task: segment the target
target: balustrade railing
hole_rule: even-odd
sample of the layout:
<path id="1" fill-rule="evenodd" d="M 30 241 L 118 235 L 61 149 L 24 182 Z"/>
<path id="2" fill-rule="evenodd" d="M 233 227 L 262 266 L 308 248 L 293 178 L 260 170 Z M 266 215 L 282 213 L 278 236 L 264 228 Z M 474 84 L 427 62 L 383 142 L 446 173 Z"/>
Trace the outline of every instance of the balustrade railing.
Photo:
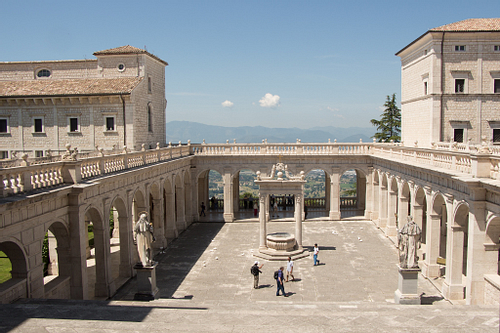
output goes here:
<path id="1" fill-rule="evenodd" d="M 370 155 L 387 159 L 442 168 L 452 172 L 472 175 L 478 178 L 488 178 L 500 180 L 500 147 L 483 143 L 479 145 L 448 143 L 433 144 L 433 148 L 406 147 L 400 143 L 339 143 L 335 142 L 321 143 L 294 143 L 272 144 L 265 141 L 261 143 L 246 144 L 242 143 L 208 144 L 192 144 L 188 141 L 188 145 L 174 145 L 170 144 L 166 147 L 134 152 L 125 151 L 116 154 L 106 155 L 101 151 L 97 154 L 78 155 L 78 160 L 68 160 L 59 155 L 44 160 L 53 162 L 43 163 L 29 159 L 25 155 L 22 160 L 12 161 L 4 161 L 0 170 L 0 197 L 4 196 L 62 184 L 78 183 L 83 179 L 87 179 L 111 173 L 190 155 L 200 156 L 259 155 L 289 156 L 312 155 L 342 156 L 349 155 Z"/>

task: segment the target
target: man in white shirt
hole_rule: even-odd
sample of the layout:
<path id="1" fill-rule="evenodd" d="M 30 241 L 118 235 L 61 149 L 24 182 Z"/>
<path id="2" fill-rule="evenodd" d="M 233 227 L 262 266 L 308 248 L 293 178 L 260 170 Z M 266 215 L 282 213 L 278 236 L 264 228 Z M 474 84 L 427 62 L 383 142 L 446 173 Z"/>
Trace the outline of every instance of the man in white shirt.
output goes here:
<path id="1" fill-rule="evenodd" d="M 290 275 L 292 279 L 292 281 L 295 281 L 293 274 L 293 271 L 294 263 L 291 259 L 291 257 L 288 257 L 287 267 L 286 282 L 288 282 L 289 278 Z"/>
<path id="2" fill-rule="evenodd" d="M 319 265 L 318 255 L 319 251 L 319 248 L 317 244 L 315 244 L 314 247 L 313 257 L 314 261 L 314 266 Z"/>

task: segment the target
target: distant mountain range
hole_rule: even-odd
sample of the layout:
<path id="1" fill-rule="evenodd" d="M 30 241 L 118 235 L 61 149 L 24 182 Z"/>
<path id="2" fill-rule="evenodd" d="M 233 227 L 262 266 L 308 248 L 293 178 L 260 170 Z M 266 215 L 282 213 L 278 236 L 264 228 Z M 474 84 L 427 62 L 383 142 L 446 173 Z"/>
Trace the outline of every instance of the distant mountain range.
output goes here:
<path id="1" fill-rule="evenodd" d="M 255 143 L 262 142 L 263 139 L 267 139 L 269 143 L 294 143 L 298 137 L 304 143 L 314 143 L 327 142 L 329 138 L 333 141 L 349 143 L 359 142 L 361 138 L 363 142 L 372 142 L 371 137 L 376 133 L 376 128 L 367 128 L 359 127 L 341 128 L 329 126 L 323 127 L 315 127 L 310 129 L 288 128 L 269 128 L 260 126 L 228 127 L 208 125 L 194 122 L 184 121 L 171 121 L 166 124 L 167 128 L 167 142 L 171 142 L 175 143 L 181 141 L 184 143 L 189 139 L 193 143 L 200 143 L 205 139 L 206 143 L 225 143 L 227 139 L 232 143 L 234 138 L 239 143 Z"/>

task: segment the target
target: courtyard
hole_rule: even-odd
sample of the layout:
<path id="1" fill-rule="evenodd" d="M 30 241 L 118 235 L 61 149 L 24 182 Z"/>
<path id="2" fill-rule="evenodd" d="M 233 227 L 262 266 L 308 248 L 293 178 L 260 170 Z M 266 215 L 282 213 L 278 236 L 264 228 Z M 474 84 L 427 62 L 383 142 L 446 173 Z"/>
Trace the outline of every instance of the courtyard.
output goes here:
<path id="1" fill-rule="evenodd" d="M 397 288 L 397 248 L 371 221 L 350 219 L 341 221 L 308 221 L 303 224 L 303 244 L 310 252 L 315 242 L 320 246 L 320 266 L 313 266 L 312 255 L 295 261 L 294 273 L 296 281 L 284 283 L 288 298 L 274 296 L 277 288 L 272 273 L 286 262 L 261 261 L 252 255 L 258 251 L 258 223 L 244 220 L 233 223 L 194 223 L 157 256 L 157 284 L 160 289 L 160 299 L 148 302 L 133 301 L 137 283 L 133 278 L 119 290 L 112 299 L 103 301 L 49 300 L 28 299 L 0 307 L 0 332 L 155 332 L 241 332 L 255 330 L 266 332 L 289 329 L 302 332 L 394 332 L 409 331 L 498 332 L 498 308 L 494 306 L 467 306 L 446 301 L 430 281 L 420 276 L 419 289 L 423 306 L 406 306 L 394 304 L 394 292 Z M 256 259 L 263 263 L 259 289 L 253 289 L 253 279 L 249 269 Z M 281 231 L 293 232 L 294 222 L 278 221 L 268 223 L 268 232 Z"/>

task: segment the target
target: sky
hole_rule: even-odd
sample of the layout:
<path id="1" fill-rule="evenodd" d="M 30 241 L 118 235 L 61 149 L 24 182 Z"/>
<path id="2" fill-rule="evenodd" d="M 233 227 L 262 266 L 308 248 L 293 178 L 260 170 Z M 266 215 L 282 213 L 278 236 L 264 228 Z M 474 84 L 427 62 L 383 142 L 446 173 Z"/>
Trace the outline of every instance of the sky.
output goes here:
<path id="1" fill-rule="evenodd" d="M 395 94 L 399 102 L 401 89 L 400 59 L 394 54 L 432 28 L 470 18 L 498 17 L 500 13 L 500 0 L 451 1 L 447 0 L 393 1 L 314 1 L 259 1 L 255 0 L 211 1 L 127 1 L 38 1 L 3 1 L 2 6 L 0 61 L 21 61 L 83 59 L 93 59 L 96 51 L 127 45 L 143 48 L 169 63 L 166 70 L 167 121 L 182 120 L 222 126 L 257 126 L 305 129 L 324 126 L 345 127 L 371 127 L 370 119 L 380 118 L 387 95 Z"/>

